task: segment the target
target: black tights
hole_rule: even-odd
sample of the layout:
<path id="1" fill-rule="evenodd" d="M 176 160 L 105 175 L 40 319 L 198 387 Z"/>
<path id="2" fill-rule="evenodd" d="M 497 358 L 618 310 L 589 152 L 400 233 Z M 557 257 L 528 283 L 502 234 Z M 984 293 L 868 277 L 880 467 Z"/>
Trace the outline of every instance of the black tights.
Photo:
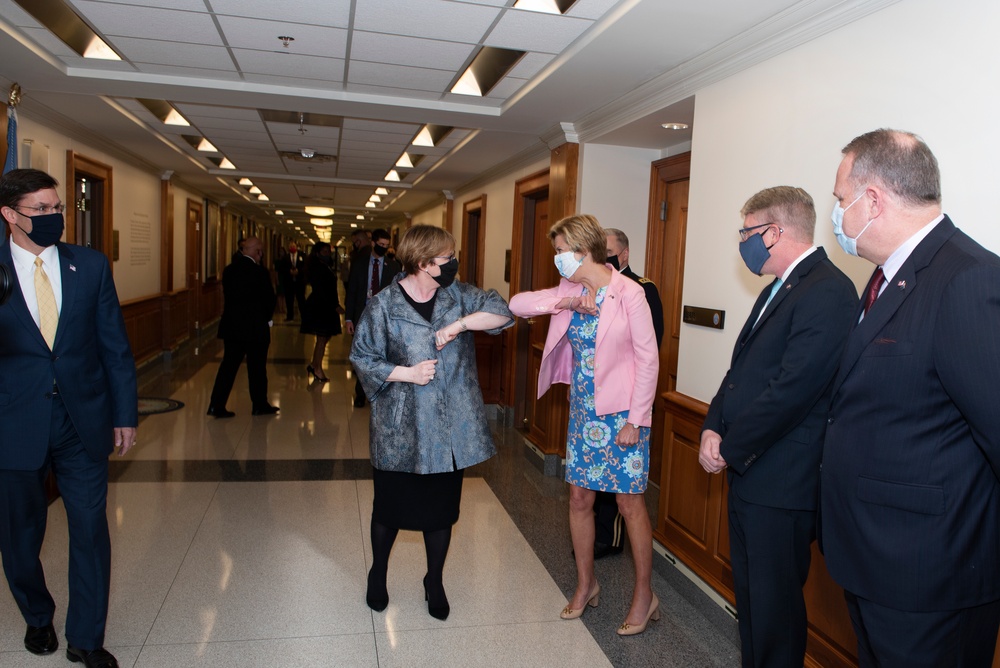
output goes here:
<path id="1" fill-rule="evenodd" d="M 444 599 L 443 580 L 443 569 L 450 544 L 452 530 L 450 526 L 443 529 L 423 532 L 427 564 L 427 573 L 426 582 L 429 599 Z M 371 523 L 371 540 L 373 555 L 372 567 L 369 580 L 371 593 L 378 598 L 388 598 L 386 585 L 388 562 L 390 554 L 399 530 L 382 525 L 373 519 Z"/>

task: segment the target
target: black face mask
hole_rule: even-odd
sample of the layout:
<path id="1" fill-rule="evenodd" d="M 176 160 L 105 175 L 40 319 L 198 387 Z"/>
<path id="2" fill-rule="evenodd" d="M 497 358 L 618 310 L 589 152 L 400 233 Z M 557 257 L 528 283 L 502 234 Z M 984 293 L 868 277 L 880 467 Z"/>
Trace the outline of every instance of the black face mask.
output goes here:
<path id="1" fill-rule="evenodd" d="M 33 243 L 43 248 L 51 246 L 57 242 L 62 236 L 64 229 L 64 219 L 62 213 L 54 213 L 30 217 L 26 216 L 32 221 L 32 232 L 24 232 L 29 240 Z"/>
<path id="2" fill-rule="evenodd" d="M 439 266 L 441 273 L 439 276 L 431 276 L 441 287 L 448 288 L 454 281 L 458 272 L 458 267 L 459 263 L 457 258 L 453 258 L 448 262 Z"/>
<path id="3" fill-rule="evenodd" d="M 385 255 L 388 249 L 387 247 L 384 247 L 377 244 L 373 244 L 372 249 L 376 256 L 381 257 Z"/>
<path id="4" fill-rule="evenodd" d="M 608 255 L 606 261 L 609 265 L 610 263 L 616 271 L 620 271 L 618 255 Z"/>

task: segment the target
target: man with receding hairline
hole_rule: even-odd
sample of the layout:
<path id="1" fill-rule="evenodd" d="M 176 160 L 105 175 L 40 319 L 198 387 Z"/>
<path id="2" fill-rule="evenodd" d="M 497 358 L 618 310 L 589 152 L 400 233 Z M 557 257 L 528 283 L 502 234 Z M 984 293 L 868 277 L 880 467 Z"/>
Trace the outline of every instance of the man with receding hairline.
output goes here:
<path id="1" fill-rule="evenodd" d="M 882 129 L 859 136 L 845 147 L 835 183 L 834 232 L 845 252 L 865 258 L 877 266 L 859 305 L 834 384 L 822 464 L 821 543 L 829 572 L 844 591 L 858 643 L 859 665 L 909 668 L 990 667 L 1000 625 L 1000 413 L 996 399 L 1000 381 L 1000 259 L 957 229 L 942 212 L 939 167 L 927 144 L 911 133 Z"/>

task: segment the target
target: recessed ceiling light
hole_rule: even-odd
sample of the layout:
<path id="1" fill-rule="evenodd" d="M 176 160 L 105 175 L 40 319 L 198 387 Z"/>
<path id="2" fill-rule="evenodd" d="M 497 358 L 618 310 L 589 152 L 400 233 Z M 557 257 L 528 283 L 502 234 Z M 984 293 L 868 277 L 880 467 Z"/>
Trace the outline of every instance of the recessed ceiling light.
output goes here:
<path id="1" fill-rule="evenodd" d="M 350 226 L 352 228 L 356 228 L 359 226 L 355 223 L 351 223 Z M 361 218 L 363 218 L 362 216 Z"/>
<path id="2" fill-rule="evenodd" d="M 395 165 L 396 167 L 407 168 L 411 168 L 414 166 L 412 162 L 408 153 L 404 152 L 396 162 Z"/>
<path id="3" fill-rule="evenodd" d="M 293 219 L 286 219 L 286 224 L 294 224 L 294 223 Z"/>
<path id="4" fill-rule="evenodd" d="M 171 109 L 167 116 L 163 121 L 166 125 L 185 126 L 190 126 L 190 123 L 175 109 Z"/>
<path id="5" fill-rule="evenodd" d="M 257 199 L 260 201 L 269 201 L 269 199 L 267 195 L 262 193 L 258 195 Z"/>
<path id="6" fill-rule="evenodd" d="M 236 166 L 227 158 L 223 158 L 219 163 L 219 167 L 222 169 L 236 169 Z"/>
<path id="7" fill-rule="evenodd" d="M 277 216 L 283 216 L 284 214 L 284 212 L 282 210 L 278 209 L 279 210 L 275 210 L 274 213 Z"/>
<path id="8" fill-rule="evenodd" d="M 373 202 L 369 202 L 366 202 L 365 207 L 368 208 L 376 208 L 376 204 Z"/>
<path id="9" fill-rule="evenodd" d="M 412 142 L 413 145 L 417 146 L 434 147 L 454 128 L 447 126 L 428 124 L 422 127 Z"/>
<path id="10" fill-rule="evenodd" d="M 565 14 L 568 9 L 574 4 L 575 0 L 517 0 L 513 6 L 516 9 L 553 14 Z"/>
<path id="11" fill-rule="evenodd" d="M 18 5 L 30 14 L 75 52 L 87 59 L 122 60 L 119 55 L 91 29 L 69 5 L 61 0 L 46 2 L 35 0 L 14 0 Z"/>
<path id="12" fill-rule="evenodd" d="M 256 186 L 252 186 L 249 190 L 248 192 L 251 194 L 261 194 L 262 192 L 260 188 Z"/>
<path id="13" fill-rule="evenodd" d="M 248 178 L 244 177 L 239 180 L 239 185 L 244 186 L 252 186 L 253 182 Z"/>
<path id="14" fill-rule="evenodd" d="M 675 122 L 668 122 L 661 125 L 664 129 L 673 130 L 683 130 L 688 129 L 689 125 L 685 123 Z"/>
<path id="15" fill-rule="evenodd" d="M 523 51 L 486 46 L 482 47 L 469 66 L 452 88 L 451 92 L 455 94 L 475 96 L 486 96 L 526 53 Z"/>
<path id="16" fill-rule="evenodd" d="M 335 211 L 332 207 L 311 206 L 306 206 L 304 209 L 306 213 L 312 216 L 326 217 L 327 216 L 334 216 Z"/>
<path id="17" fill-rule="evenodd" d="M 389 194 L 389 190 L 384 187 L 379 187 L 375 189 L 375 194 L 380 195 L 387 195 Z"/>
<path id="18" fill-rule="evenodd" d="M 206 139 L 202 138 L 197 147 L 197 150 L 203 152 L 218 152 L 218 149 L 210 142 Z"/>
<path id="19" fill-rule="evenodd" d="M 374 194 L 370 196 L 369 201 L 375 203 L 381 202 L 381 198 L 378 194 Z"/>
<path id="20" fill-rule="evenodd" d="M 393 181 L 397 182 L 401 180 L 398 173 L 394 168 L 388 172 L 384 178 L 385 181 Z"/>
<path id="21" fill-rule="evenodd" d="M 311 224 L 317 227 L 327 227 L 332 226 L 333 222 L 331 219 L 325 218 L 311 218 L 310 221 Z"/>
<path id="22" fill-rule="evenodd" d="M 365 216 L 362 214 L 357 214 L 356 217 L 357 220 L 365 220 Z"/>

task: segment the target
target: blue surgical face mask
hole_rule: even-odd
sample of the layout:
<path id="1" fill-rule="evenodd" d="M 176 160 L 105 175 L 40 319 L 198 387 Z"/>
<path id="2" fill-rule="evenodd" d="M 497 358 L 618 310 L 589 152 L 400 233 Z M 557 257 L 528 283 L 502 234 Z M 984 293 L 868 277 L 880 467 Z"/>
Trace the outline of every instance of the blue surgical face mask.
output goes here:
<path id="1" fill-rule="evenodd" d="M 48 247 L 58 242 L 62 235 L 64 230 L 64 218 L 62 213 L 52 213 L 43 215 L 28 217 L 32 222 L 32 231 L 25 233 L 29 240 L 40 247 Z"/>
<path id="2" fill-rule="evenodd" d="M 848 237 L 843 230 L 843 219 L 846 212 L 849 209 L 865 195 L 863 191 L 854 201 L 845 208 L 840 207 L 839 201 L 835 202 L 831 217 L 834 227 L 834 234 L 839 244 L 845 253 L 854 256 L 858 256 L 857 245 L 857 241 L 874 221 L 874 219 L 869 220 L 860 233 L 854 238 Z"/>
<path id="3" fill-rule="evenodd" d="M 573 276 L 583 263 L 583 258 L 577 259 L 574 252 L 568 251 L 566 252 L 557 254 L 554 259 L 555 265 L 560 275 L 568 280 Z"/>
<path id="4" fill-rule="evenodd" d="M 739 250 L 741 256 L 749 270 L 758 275 L 762 274 L 763 266 L 770 257 L 770 249 L 774 244 L 770 248 L 765 245 L 762 234 L 753 234 L 739 244 Z"/>

